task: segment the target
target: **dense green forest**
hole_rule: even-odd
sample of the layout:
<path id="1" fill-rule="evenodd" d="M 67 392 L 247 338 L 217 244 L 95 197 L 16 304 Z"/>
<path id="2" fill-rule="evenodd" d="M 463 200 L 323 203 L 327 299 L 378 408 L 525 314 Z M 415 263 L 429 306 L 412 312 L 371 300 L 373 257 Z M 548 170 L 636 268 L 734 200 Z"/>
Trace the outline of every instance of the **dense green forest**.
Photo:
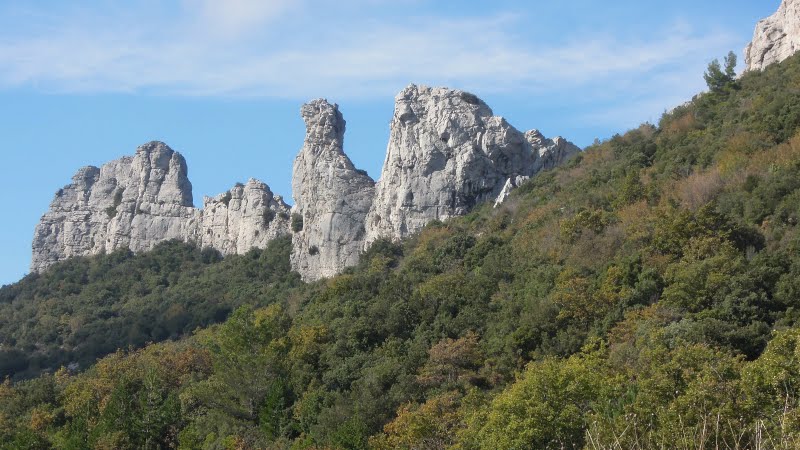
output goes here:
<path id="1" fill-rule="evenodd" d="M 711 90 L 651 123 L 591 146 L 567 166 L 542 174 L 522 186 L 498 209 L 484 204 L 464 218 L 429 225 L 417 236 L 403 243 L 379 242 L 363 255 L 361 264 L 334 278 L 305 286 L 288 270 L 288 241 L 279 241 L 267 250 L 226 258 L 170 242 L 144 255 L 117 254 L 69 261 L 0 291 L 0 333 L 5 373 L 16 377 L 0 385 L 0 448 L 125 449 L 179 448 L 184 449 L 660 449 L 800 449 L 800 100 L 800 56 L 736 80 L 718 66 L 706 76 Z M 76 360 L 82 364 L 75 370 L 55 367 Z M 81 369 L 114 347 L 123 348 Z"/>
<path id="2" fill-rule="evenodd" d="M 25 378 L 38 375 L 45 369 L 52 372 L 63 366 L 86 368 L 98 358 L 122 348 L 141 347 L 148 343 L 178 338 L 198 328 L 223 321 L 235 308 L 244 304 L 257 306 L 275 303 L 300 282 L 297 274 L 291 273 L 289 265 L 290 239 L 284 238 L 272 242 L 265 250 L 253 250 L 247 254 L 223 259 L 216 250 L 201 250 L 177 241 L 161 243 L 151 252 L 135 256 L 128 250 L 90 258 L 74 258 L 43 273 L 29 275 L 18 283 L 0 288 L 0 377 Z"/>

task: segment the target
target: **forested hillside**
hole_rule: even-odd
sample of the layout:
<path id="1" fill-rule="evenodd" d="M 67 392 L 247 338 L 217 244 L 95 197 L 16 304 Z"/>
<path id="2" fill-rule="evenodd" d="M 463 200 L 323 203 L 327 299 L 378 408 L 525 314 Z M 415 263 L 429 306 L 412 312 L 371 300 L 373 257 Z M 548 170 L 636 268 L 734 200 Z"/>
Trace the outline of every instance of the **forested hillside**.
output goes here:
<path id="1" fill-rule="evenodd" d="M 101 357 L 118 349 L 137 348 L 149 343 L 178 338 L 198 328 L 223 321 L 233 309 L 244 304 L 255 306 L 274 303 L 300 282 L 297 275 L 290 272 L 288 261 L 291 244 L 287 237 L 273 241 L 264 251 L 255 249 L 243 256 L 234 255 L 223 260 L 217 251 L 210 249 L 201 250 L 177 241 L 161 243 L 153 251 L 134 256 L 129 250 L 91 258 L 75 258 L 57 265 L 43 274 L 31 274 L 18 283 L 0 288 L 0 377 L 12 376 L 17 379 L 40 375 L 42 370 L 54 371 L 63 365 L 83 370 Z"/>
<path id="2" fill-rule="evenodd" d="M 216 255 L 170 243 L 145 256 L 121 254 L 71 261 L 1 291 L 3 351 L 24 361 L 3 370 L 23 375 L 70 361 L 87 361 L 114 347 L 124 347 L 84 371 L 64 369 L 0 386 L 0 448 L 131 449 L 149 448 L 218 449 L 283 448 L 527 449 L 800 448 L 800 233 L 800 56 L 737 80 L 722 72 L 708 74 L 710 90 L 652 123 L 593 145 L 567 166 L 542 174 L 522 186 L 498 209 L 484 204 L 464 218 L 429 225 L 418 235 L 400 244 L 378 241 L 363 257 L 360 265 L 335 278 L 303 286 L 288 270 L 287 242 L 265 251 L 220 260 Z M 196 330 L 186 338 L 126 350 L 126 346 L 172 338 L 222 319 L 233 308 L 225 322 Z"/>

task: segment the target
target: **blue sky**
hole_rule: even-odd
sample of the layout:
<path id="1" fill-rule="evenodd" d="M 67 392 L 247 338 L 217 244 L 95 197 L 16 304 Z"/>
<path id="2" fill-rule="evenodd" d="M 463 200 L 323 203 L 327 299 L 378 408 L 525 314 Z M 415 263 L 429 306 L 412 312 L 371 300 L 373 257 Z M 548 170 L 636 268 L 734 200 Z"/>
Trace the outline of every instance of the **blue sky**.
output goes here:
<path id="1" fill-rule="evenodd" d="M 161 139 L 186 156 L 196 204 L 250 177 L 259 178 L 290 200 L 291 164 L 303 141 L 304 127 L 298 111 L 302 102 L 321 96 L 338 103 L 348 123 L 344 147 L 354 162 L 377 179 L 383 161 L 395 94 L 410 83 L 455 87 L 474 92 L 519 129 L 539 128 L 546 136 L 562 135 L 582 146 L 647 121 L 656 122 L 664 110 L 686 101 L 704 88 L 702 73 L 710 60 L 733 50 L 739 54 L 750 39 L 757 20 L 775 12 L 780 0 L 569 1 L 472 0 L 256 0 L 0 1 L 0 183 L 6 215 L 0 222 L 0 284 L 14 282 L 27 272 L 34 226 L 54 195 L 80 166 L 95 165 L 132 153 L 140 143 Z"/>

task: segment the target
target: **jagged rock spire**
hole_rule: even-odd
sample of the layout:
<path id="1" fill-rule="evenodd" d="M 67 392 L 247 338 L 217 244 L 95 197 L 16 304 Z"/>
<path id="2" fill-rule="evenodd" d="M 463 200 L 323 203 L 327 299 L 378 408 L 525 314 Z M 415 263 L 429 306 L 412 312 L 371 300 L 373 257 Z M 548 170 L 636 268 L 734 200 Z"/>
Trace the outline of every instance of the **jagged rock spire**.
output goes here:
<path id="1" fill-rule="evenodd" d="M 304 145 L 295 159 L 293 170 L 292 186 L 295 203 L 293 214 L 302 220 L 302 227 L 297 226 L 293 238 L 292 266 L 307 281 L 335 275 L 344 268 L 357 263 L 365 235 L 364 228 L 365 219 L 374 195 L 374 181 L 363 171 L 357 170 L 343 150 L 343 141 L 346 123 L 336 105 L 321 98 L 302 106 L 301 113 L 306 125 L 306 134 Z M 295 218 L 295 224 L 301 223 Z"/>

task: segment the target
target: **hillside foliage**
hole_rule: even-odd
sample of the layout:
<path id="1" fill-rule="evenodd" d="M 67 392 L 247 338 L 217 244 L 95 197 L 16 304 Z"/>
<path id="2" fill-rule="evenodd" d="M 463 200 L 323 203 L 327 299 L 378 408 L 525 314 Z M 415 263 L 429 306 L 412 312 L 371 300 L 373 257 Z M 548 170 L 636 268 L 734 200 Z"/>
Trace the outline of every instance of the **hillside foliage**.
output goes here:
<path id="1" fill-rule="evenodd" d="M 245 255 L 223 258 L 213 249 L 200 250 L 192 246 L 175 241 L 161 243 L 152 251 L 135 256 L 127 249 L 91 258 L 75 258 L 55 266 L 42 274 L 31 274 L 16 284 L 0 287 L 0 377 L 26 378 L 48 371 L 53 372 L 62 366 L 86 368 L 100 357 L 120 349 L 139 348 L 148 343 L 180 338 L 198 328 L 223 321 L 235 308 L 244 304 L 257 306 L 272 304 L 300 283 L 298 275 L 290 273 L 288 257 L 291 246 L 290 238 L 282 238 L 272 242 L 265 250 L 253 250 Z"/>
<path id="2" fill-rule="evenodd" d="M 69 261 L 0 291 L 2 350 L 24 361 L 2 369 L 20 379 L 43 370 L 38 377 L 0 384 L 0 448 L 183 449 L 658 449 L 662 448 L 791 449 L 800 447 L 800 63 L 797 57 L 763 71 L 728 81 L 650 123 L 592 146 L 568 165 L 540 175 L 517 189 L 499 209 L 484 204 L 464 218 L 432 224 L 404 243 L 378 241 L 363 255 L 361 264 L 332 279 L 303 286 L 288 269 L 288 241 L 279 241 L 268 249 L 229 259 L 171 242 L 143 256 L 124 253 Z M 108 352 L 87 370 L 54 369 L 60 364 L 90 361 Z"/>

